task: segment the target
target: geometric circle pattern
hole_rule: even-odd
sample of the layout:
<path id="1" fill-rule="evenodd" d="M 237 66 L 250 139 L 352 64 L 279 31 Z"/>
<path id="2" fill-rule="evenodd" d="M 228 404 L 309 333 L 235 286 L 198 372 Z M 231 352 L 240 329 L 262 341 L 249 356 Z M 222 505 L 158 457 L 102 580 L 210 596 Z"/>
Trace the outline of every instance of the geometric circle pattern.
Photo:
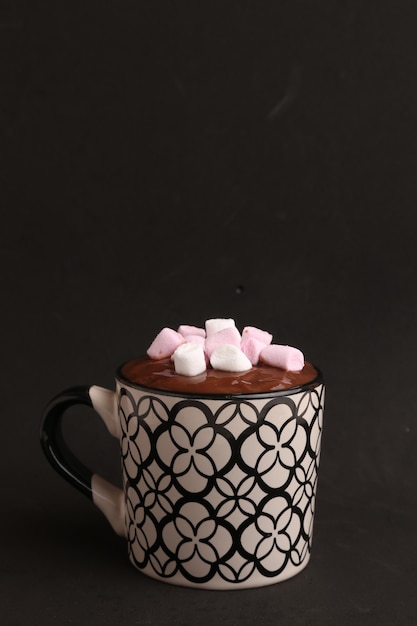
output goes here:
<path id="1" fill-rule="evenodd" d="M 119 412 L 122 430 L 121 443 L 123 478 L 126 497 L 126 519 L 130 560 L 134 565 L 154 577 L 179 584 L 227 587 L 248 586 L 262 578 L 272 582 L 294 575 L 306 565 L 310 554 L 324 405 L 324 385 L 319 385 L 291 394 L 240 399 L 194 399 L 147 392 L 125 386 L 119 388 Z"/>

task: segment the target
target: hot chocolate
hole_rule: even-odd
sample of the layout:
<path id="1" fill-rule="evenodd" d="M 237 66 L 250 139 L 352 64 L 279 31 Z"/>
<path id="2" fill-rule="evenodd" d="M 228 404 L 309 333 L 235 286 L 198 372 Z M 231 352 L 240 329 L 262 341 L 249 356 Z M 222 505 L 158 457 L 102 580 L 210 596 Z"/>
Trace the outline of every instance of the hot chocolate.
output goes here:
<path id="1" fill-rule="evenodd" d="M 232 319 L 214 318 L 206 322 L 205 329 L 183 325 L 176 330 L 166 327 L 157 335 L 144 356 L 130 360 L 118 369 L 116 391 L 96 386 L 70 388 L 52 399 L 46 410 L 42 426 L 42 445 L 50 463 L 69 482 L 88 496 L 105 515 L 116 532 L 127 539 L 131 563 L 146 575 L 172 584 L 214 589 L 239 589 L 268 585 L 294 576 L 306 566 L 310 557 L 324 402 L 324 384 L 320 373 L 297 348 L 272 342 L 272 334 L 249 325 L 240 333 Z M 100 415 L 111 434 L 120 440 L 123 489 L 118 488 L 87 468 L 68 450 L 61 428 L 63 415 L 70 406 L 78 404 L 90 406 Z"/>
<path id="2" fill-rule="evenodd" d="M 137 386 L 156 389 L 169 392 L 205 395 L 228 395 L 262 393 L 274 392 L 296 388 L 315 381 L 320 374 L 312 364 L 305 362 L 304 367 L 299 371 L 288 371 L 261 363 L 253 366 L 250 370 L 243 372 L 230 372 L 209 368 L 201 374 L 196 376 L 183 376 L 175 372 L 172 359 L 153 360 L 147 357 L 130 360 L 119 369 L 119 378 Z"/>
<path id="3" fill-rule="evenodd" d="M 316 381 L 320 376 L 315 367 L 305 361 L 301 351 L 289 346 L 272 344 L 272 334 L 252 326 L 246 326 L 241 335 L 232 318 L 214 318 L 205 321 L 205 329 L 187 325 L 180 325 L 177 331 L 167 327 L 161 330 L 148 349 L 146 357 L 134 359 L 124 364 L 119 371 L 119 379 L 130 384 L 161 391 L 202 395 L 240 395 L 274 393 L 298 388 Z"/>

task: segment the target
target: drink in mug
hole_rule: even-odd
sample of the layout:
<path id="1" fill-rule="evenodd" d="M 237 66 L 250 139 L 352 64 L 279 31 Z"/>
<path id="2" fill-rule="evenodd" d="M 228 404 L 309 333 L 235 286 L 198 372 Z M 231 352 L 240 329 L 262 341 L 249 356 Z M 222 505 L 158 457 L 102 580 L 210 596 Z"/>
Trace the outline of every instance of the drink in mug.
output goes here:
<path id="1" fill-rule="evenodd" d="M 179 327 L 180 332 L 164 328 L 149 348 L 148 356 L 131 360 L 117 369 L 115 391 L 93 386 L 67 389 L 51 401 L 46 409 L 41 430 L 42 445 L 49 461 L 68 481 L 92 499 L 105 515 L 116 532 L 127 539 L 130 562 L 146 575 L 172 584 L 211 589 L 235 589 L 268 585 L 294 576 L 306 566 L 310 558 L 324 406 L 324 383 L 320 371 L 292 348 L 272 344 L 270 335 L 247 326 L 242 334 L 224 331 L 235 326 L 233 320 L 212 320 L 218 322 L 212 332 L 192 327 Z M 119 489 L 85 467 L 72 454 L 62 437 L 61 422 L 67 407 L 80 403 L 90 405 L 103 419 L 112 435 L 120 440 L 123 488 Z"/>

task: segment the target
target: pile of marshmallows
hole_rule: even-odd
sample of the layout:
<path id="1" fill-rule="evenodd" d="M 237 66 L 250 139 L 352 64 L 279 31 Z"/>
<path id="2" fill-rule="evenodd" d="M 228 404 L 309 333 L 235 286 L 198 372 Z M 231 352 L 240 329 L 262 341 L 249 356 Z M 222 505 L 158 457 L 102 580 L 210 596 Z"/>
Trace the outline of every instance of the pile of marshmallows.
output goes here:
<path id="1" fill-rule="evenodd" d="M 148 349 L 147 354 L 151 359 L 158 360 L 172 357 L 176 374 L 188 376 L 196 376 L 204 373 L 209 365 L 214 369 L 232 372 L 244 372 L 249 370 L 260 362 L 289 371 L 300 371 L 304 366 L 304 354 L 299 350 L 291 346 L 272 344 L 272 334 L 252 326 L 244 327 L 242 334 L 238 330 L 233 319 L 216 318 L 205 321 L 205 329 L 187 325 L 180 325 L 177 331 L 167 327 L 160 331 Z"/>

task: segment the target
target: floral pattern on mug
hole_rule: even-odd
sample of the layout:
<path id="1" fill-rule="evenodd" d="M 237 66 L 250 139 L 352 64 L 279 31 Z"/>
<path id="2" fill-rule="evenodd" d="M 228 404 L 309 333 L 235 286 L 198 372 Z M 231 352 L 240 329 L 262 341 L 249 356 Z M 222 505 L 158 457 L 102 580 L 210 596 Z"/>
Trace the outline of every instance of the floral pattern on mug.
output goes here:
<path id="1" fill-rule="evenodd" d="M 217 520 L 207 505 L 199 502 L 185 502 L 179 509 L 175 517 L 163 528 L 162 533 L 165 545 L 171 555 L 179 564 L 181 570 L 194 579 L 208 579 L 216 568 L 216 564 L 231 550 L 233 543 L 231 532 Z"/>
<path id="2" fill-rule="evenodd" d="M 305 449 L 306 434 L 303 429 L 298 428 L 294 403 L 287 400 L 283 402 L 272 402 L 266 406 L 259 423 L 252 429 L 252 433 L 242 442 L 241 451 L 242 458 L 249 473 L 254 473 L 264 482 L 267 487 L 276 489 L 281 487 L 289 481 L 291 473 L 297 461 L 296 449 Z M 276 471 L 276 466 L 280 466 L 280 472 Z"/>
<path id="3" fill-rule="evenodd" d="M 149 427 L 144 421 L 139 419 L 136 404 L 132 396 L 129 392 L 125 391 L 121 396 L 119 404 L 119 410 L 122 434 L 121 439 L 121 454 L 125 472 L 130 479 L 136 479 L 141 469 L 145 464 L 151 453 L 151 444 Z"/>
<path id="4" fill-rule="evenodd" d="M 278 496 L 267 500 L 263 503 L 254 520 L 244 530 L 241 538 L 242 546 L 250 560 L 252 556 L 256 559 L 257 567 L 265 571 L 266 575 L 271 575 L 279 573 L 285 565 L 289 557 L 290 553 L 300 534 L 300 521 L 298 515 L 295 515 L 291 506 L 283 496 Z"/>
<path id="5" fill-rule="evenodd" d="M 227 465 L 231 458 L 232 452 L 229 441 L 209 423 L 206 413 L 197 402 L 190 407 L 183 407 L 175 415 L 175 419 L 170 421 L 167 425 L 166 430 L 162 431 L 158 438 L 157 449 L 161 463 L 167 467 L 175 477 L 175 480 L 183 491 L 193 493 L 203 492 L 207 487 L 210 480 Z M 190 421 L 190 408 L 192 412 L 192 418 Z"/>
<path id="6" fill-rule="evenodd" d="M 273 581 L 291 575 L 306 565 L 310 553 L 323 411 L 323 385 L 316 389 L 249 400 L 180 398 L 161 394 L 153 400 L 146 392 L 136 390 L 129 401 L 123 403 L 122 451 L 133 450 L 124 461 L 127 495 L 127 520 L 129 535 L 129 552 L 132 562 L 146 573 L 175 582 L 193 584 L 249 584 L 260 577 Z M 143 437 L 142 461 L 128 439 L 136 433 L 136 437 Z"/>
<path id="7" fill-rule="evenodd" d="M 148 561 L 148 554 L 153 548 L 157 541 L 158 533 L 153 517 L 145 506 L 141 500 L 137 491 L 131 487 L 127 489 L 126 502 L 128 526 L 128 537 L 131 548 L 131 553 L 137 565 L 142 566 Z"/>

